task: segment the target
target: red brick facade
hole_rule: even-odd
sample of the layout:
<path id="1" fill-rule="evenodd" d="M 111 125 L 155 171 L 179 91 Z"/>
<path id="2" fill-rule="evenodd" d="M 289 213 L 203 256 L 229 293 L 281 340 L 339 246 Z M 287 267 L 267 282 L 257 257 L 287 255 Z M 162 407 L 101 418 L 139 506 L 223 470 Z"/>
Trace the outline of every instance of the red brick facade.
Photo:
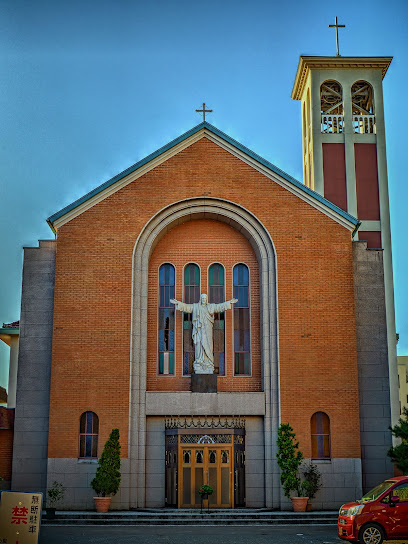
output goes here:
<path id="1" fill-rule="evenodd" d="M 128 455 L 129 386 L 133 250 L 138 236 L 146 223 L 161 209 L 182 199 L 206 196 L 228 200 L 242 206 L 256 217 L 268 230 L 276 249 L 281 411 L 282 422 L 290 422 L 296 431 L 306 458 L 310 455 L 310 416 L 317 411 L 325 411 L 332 418 L 332 457 L 360 457 L 359 425 L 351 233 L 346 228 L 206 138 L 202 138 L 141 177 L 82 213 L 59 229 L 56 268 L 50 414 L 49 457 L 78 457 L 79 419 L 82 412 L 91 410 L 99 414 L 101 447 L 113 427 L 120 428 L 123 457 Z M 180 358 L 176 355 L 176 377 L 157 377 L 157 269 L 162 262 L 173 262 L 177 271 L 176 297 L 181 298 L 181 274 L 183 265 L 192 261 L 201 265 L 202 285 L 206 285 L 206 267 L 213 262 L 221 262 L 226 268 L 226 297 L 231 298 L 231 267 L 238 262 L 246 262 L 251 271 L 252 323 L 252 377 L 232 377 L 231 316 L 227 316 L 227 377 L 219 379 L 219 391 L 258 391 L 262 388 L 259 337 L 259 278 L 258 263 L 249 242 L 235 229 L 218 221 L 196 220 L 174 228 L 160 240 L 150 257 L 148 316 L 148 390 L 189 390 L 189 378 L 180 377 Z M 178 333 L 176 349 L 181 354 L 181 337 Z M 177 316 L 177 331 L 181 330 L 181 316 Z"/>

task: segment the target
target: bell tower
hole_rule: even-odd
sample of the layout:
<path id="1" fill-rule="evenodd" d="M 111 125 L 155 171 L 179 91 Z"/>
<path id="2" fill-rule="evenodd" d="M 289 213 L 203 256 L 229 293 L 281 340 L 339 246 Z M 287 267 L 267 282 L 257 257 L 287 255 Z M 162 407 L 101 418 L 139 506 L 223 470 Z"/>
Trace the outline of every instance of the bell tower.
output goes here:
<path id="1" fill-rule="evenodd" d="M 393 425 L 399 416 L 394 302 L 388 186 L 382 81 L 392 61 L 392 57 L 343 57 L 338 54 L 332 57 L 301 56 L 299 62 L 292 93 L 292 99 L 301 101 L 303 146 L 303 173 L 305 185 L 309 187 L 358 219 L 361 224 L 353 239 L 367 241 L 367 249 L 382 249 L 385 295 L 389 374 L 391 393 L 391 415 Z"/>
<path id="2" fill-rule="evenodd" d="M 301 55 L 291 98 L 301 101 L 302 111 L 304 183 L 361 221 L 357 239 L 367 241 L 369 248 L 386 248 L 389 236 L 389 213 L 382 81 L 392 60 L 390 57 L 308 57 Z"/>

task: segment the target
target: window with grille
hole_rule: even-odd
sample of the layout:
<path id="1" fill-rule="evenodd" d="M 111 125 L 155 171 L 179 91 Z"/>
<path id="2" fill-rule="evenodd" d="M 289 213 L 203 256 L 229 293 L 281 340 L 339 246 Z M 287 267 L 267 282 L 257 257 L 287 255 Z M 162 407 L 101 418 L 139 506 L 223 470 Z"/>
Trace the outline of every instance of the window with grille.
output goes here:
<path id="1" fill-rule="evenodd" d="M 328 415 L 323 412 L 316 412 L 311 419 L 311 429 L 312 451 L 312 459 L 331 459 L 330 432 L 330 420 Z"/>
<path id="2" fill-rule="evenodd" d="M 374 100 L 373 95 L 374 95 L 372 86 L 367 81 L 357 81 L 352 85 L 351 90 L 352 112 L 353 128 L 355 133 L 370 134 L 374 134 L 376 131 L 374 109 Z"/>
<path id="3" fill-rule="evenodd" d="M 225 312 L 214 313 L 213 338 L 214 369 L 214 373 L 223 376 L 225 375 Z M 210 265 L 208 281 L 209 282 L 208 301 L 211 303 L 220 303 L 225 301 L 225 278 L 224 267 L 218 263 Z"/>
<path id="4" fill-rule="evenodd" d="M 192 335 L 192 313 L 183 313 L 183 375 L 191 375 L 193 372 L 193 365 L 195 357 L 195 350 Z M 190 263 L 184 268 L 184 303 L 189 304 L 198 303 L 200 299 L 200 269 L 196 264 Z"/>
<path id="5" fill-rule="evenodd" d="M 175 270 L 173 265 L 165 263 L 159 268 L 159 305 L 158 328 L 158 375 L 174 375 L 174 334 L 175 312 L 175 307 L 170 301 L 175 295 Z"/>
<path id="6" fill-rule="evenodd" d="M 80 420 L 79 449 L 79 458 L 97 458 L 99 425 L 99 420 L 97 415 L 94 412 L 88 411 L 82 414 Z"/>
<path id="7" fill-rule="evenodd" d="M 343 133 L 343 117 L 344 113 L 343 106 L 343 94 L 341 85 L 337 81 L 332 80 L 323 82 L 320 89 L 321 107 L 321 133 Z"/>
<path id="8" fill-rule="evenodd" d="M 234 298 L 239 299 L 234 305 L 234 375 L 250 375 L 251 371 L 250 358 L 250 303 L 249 280 L 249 268 L 244 264 L 238 264 L 234 267 L 233 274 L 233 278 Z"/>

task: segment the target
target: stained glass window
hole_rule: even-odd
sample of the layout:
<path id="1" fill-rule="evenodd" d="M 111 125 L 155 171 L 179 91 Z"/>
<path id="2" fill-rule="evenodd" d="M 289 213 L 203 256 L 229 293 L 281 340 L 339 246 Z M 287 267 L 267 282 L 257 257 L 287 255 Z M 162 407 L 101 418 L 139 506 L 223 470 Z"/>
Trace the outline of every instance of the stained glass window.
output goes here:
<path id="1" fill-rule="evenodd" d="M 174 375 L 174 325 L 175 307 L 169 300 L 175 296 L 175 268 L 170 264 L 164 264 L 160 267 L 159 274 L 159 296 L 158 341 L 158 350 L 159 366 L 158 371 L 159 375 Z"/>
<path id="2" fill-rule="evenodd" d="M 194 344 L 192 338 L 192 313 L 183 313 L 183 375 L 191 375 L 193 371 L 193 366 L 195 355 Z M 184 302 L 188 304 L 199 302 L 200 296 L 200 271 L 197 265 L 192 263 L 187 265 L 184 270 Z"/>
<path id="3" fill-rule="evenodd" d="M 328 415 L 323 412 L 316 412 L 311 419 L 311 428 L 312 450 L 312 459 L 331 459 L 330 442 L 330 420 Z"/>
<path id="4" fill-rule="evenodd" d="M 225 375 L 225 312 L 214 314 L 213 337 L 214 373 L 221 375 Z M 225 280 L 224 267 L 220 264 L 217 263 L 210 266 L 209 271 L 209 303 L 219 303 L 225 301 Z"/>
<path id="5" fill-rule="evenodd" d="M 250 364 L 250 306 L 249 283 L 249 271 L 247 266 L 243 264 L 239 264 L 234 267 L 233 274 L 234 298 L 238 299 L 238 302 L 234 304 L 234 371 L 235 375 L 250 375 L 251 371 Z"/>
<path id="6" fill-rule="evenodd" d="M 94 412 L 89 411 L 82 413 L 80 420 L 79 449 L 79 458 L 97 458 L 98 439 L 99 427 L 99 420 L 97 415 Z"/>
<path id="7" fill-rule="evenodd" d="M 196 450 L 196 464 L 202 464 L 204 462 L 203 451 L 204 450 Z"/>
<path id="8" fill-rule="evenodd" d="M 191 450 L 184 450 L 183 453 L 183 463 L 186 464 L 190 464 L 191 462 Z"/>

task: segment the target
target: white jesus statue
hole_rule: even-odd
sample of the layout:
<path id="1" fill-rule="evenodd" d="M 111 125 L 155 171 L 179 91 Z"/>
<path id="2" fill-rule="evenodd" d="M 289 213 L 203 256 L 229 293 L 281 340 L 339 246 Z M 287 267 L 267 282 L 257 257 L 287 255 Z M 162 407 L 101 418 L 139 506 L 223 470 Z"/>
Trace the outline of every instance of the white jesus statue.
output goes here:
<path id="1" fill-rule="evenodd" d="M 214 313 L 222 312 L 231 309 L 233 303 L 237 302 L 239 299 L 232 299 L 219 304 L 207 303 L 207 294 L 201 294 L 199 303 L 187 304 L 170 298 L 170 302 L 174 304 L 177 310 L 187 313 L 192 313 L 192 321 L 193 327 L 192 336 L 195 347 L 195 351 L 194 370 L 195 374 L 213 374 L 214 370 L 213 349 L 213 335 Z"/>

